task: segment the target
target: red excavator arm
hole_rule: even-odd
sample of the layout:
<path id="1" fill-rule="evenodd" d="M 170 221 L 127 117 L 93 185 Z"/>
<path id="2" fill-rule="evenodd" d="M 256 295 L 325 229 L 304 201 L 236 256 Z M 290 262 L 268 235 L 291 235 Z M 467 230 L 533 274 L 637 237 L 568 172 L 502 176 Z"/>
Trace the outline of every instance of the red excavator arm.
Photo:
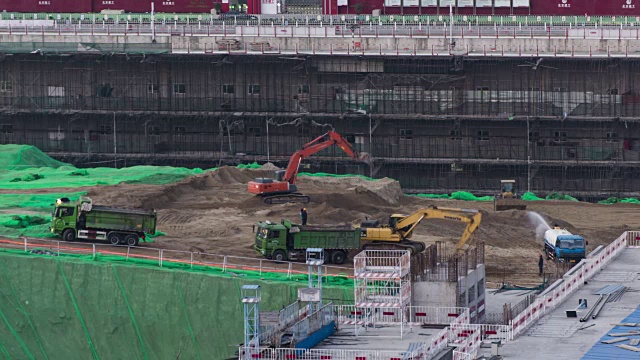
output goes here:
<path id="1" fill-rule="evenodd" d="M 339 134 L 333 131 L 329 131 L 306 144 L 299 150 L 294 153 L 291 157 L 282 180 L 291 184 L 295 184 L 296 182 L 300 164 L 303 159 L 334 145 L 338 146 L 351 157 L 358 160 L 358 155 L 357 151 L 353 149 L 350 143 Z"/>

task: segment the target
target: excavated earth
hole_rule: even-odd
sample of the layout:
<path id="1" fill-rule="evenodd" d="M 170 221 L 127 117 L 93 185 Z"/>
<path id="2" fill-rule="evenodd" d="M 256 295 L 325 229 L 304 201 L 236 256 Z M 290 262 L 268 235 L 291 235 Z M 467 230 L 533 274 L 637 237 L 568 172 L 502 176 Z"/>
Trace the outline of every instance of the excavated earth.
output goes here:
<path id="1" fill-rule="evenodd" d="M 123 184 L 115 186 L 89 188 L 89 194 L 96 203 L 123 207 L 157 209 L 159 216 L 158 228 L 168 235 L 155 239 L 153 246 L 168 249 L 213 253 L 251 257 L 259 257 L 252 248 L 253 239 L 252 227 L 257 221 L 289 219 L 298 220 L 299 204 L 266 205 L 259 199 L 247 192 L 247 182 L 257 177 L 272 177 L 274 166 L 268 164 L 261 170 L 253 170 L 224 167 L 217 171 L 191 177 L 171 185 L 143 185 Z M 372 181 L 356 177 L 339 178 L 325 177 L 300 177 L 298 184 L 300 190 L 313 199 L 307 206 L 310 224 L 356 224 L 365 218 L 385 221 L 391 213 L 407 214 L 417 209 L 431 205 L 479 209 L 484 211 L 483 221 L 474 238 L 487 244 L 485 260 L 490 286 L 498 286 L 502 281 L 520 285 L 532 285 L 540 282 L 537 272 L 538 257 L 542 248 L 542 228 L 527 211 L 493 212 L 492 203 L 426 199 L 403 195 L 399 182 L 388 178 Z M 528 202 L 528 210 L 537 212 L 550 224 L 556 223 L 589 240 L 589 248 L 609 243 L 626 230 L 640 228 L 640 217 L 636 216 L 639 206 L 629 204 L 602 205 L 561 201 Z M 413 239 L 430 244 L 440 240 L 445 243 L 451 253 L 464 228 L 463 224 L 447 221 L 429 220 L 422 223 L 417 229 Z M 556 271 L 554 263 L 547 263 L 546 270 L 550 272 Z"/>

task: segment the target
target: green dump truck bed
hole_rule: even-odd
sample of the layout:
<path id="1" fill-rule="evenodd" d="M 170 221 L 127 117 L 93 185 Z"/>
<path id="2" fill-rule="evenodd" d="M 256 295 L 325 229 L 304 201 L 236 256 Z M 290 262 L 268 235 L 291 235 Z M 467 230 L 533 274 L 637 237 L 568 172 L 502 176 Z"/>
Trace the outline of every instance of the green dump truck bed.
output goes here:
<path id="1" fill-rule="evenodd" d="M 292 248 L 298 250 L 309 248 L 338 249 L 358 249 L 360 246 L 360 229 L 355 229 L 349 226 L 311 226 L 293 225 L 290 231 L 293 241 Z M 296 227 L 301 231 L 295 232 Z"/>
<path id="2" fill-rule="evenodd" d="M 325 259 L 336 264 L 343 264 L 351 249 L 360 249 L 360 229 L 345 225 L 319 226 L 305 226 L 294 224 L 287 220 L 283 220 L 279 223 L 267 221 L 257 223 L 258 230 L 256 234 L 254 249 L 265 257 L 279 261 L 290 260 L 299 261 L 305 259 L 306 248 L 321 248 L 325 250 Z"/>
<path id="3" fill-rule="evenodd" d="M 86 218 L 85 229 L 101 229 L 116 230 L 132 232 L 154 234 L 156 227 L 156 213 L 152 211 L 138 210 L 117 208 L 97 205 L 93 205 L 90 211 L 83 212 Z"/>

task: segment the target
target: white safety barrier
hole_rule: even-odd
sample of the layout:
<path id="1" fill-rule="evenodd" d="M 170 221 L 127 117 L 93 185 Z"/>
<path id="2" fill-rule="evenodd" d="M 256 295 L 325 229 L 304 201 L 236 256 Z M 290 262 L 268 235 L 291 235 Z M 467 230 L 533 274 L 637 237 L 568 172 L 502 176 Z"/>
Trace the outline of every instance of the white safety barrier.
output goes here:
<path id="1" fill-rule="evenodd" d="M 475 356 L 471 354 L 457 351 L 454 350 L 453 353 L 453 360 L 474 360 L 475 358 Z"/>
<path id="2" fill-rule="evenodd" d="M 640 245 L 640 231 L 627 231 L 627 246 L 630 247 L 639 247 Z"/>
<path id="3" fill-rule="evenodd" d="M 270 348 L 248 348 L 240 347 L 239 360 L 252 359 L 281 360 L 292 359 L 312 359 L 335 360 L 385 360 L 412 359 L 410 360 L 424 359 L 424 348 L 419 348 L 410 353 L 404 351 L 359 350 L 343 350 L 321 349 L 312 349 L 308 350 L 304 349 Z M 248 355 L 245 351 L 249 352 Z"/>
<path id="4" fill-rule="evenodd" d="M 403 321 L 402 312 L 402 308 L 395 307 L 367 308 L 359 308 L 354 305 L 334 305 L 338 324 L 349 325 L 359 325 L 364 324 L 364 318 L 378 325 L 389 325 L 398 324 Z M 410 325 L 420 325 L 424 324 L 435 325 L 449 325 L 455 320 L 462 323 L 465 318 L 459 318 L 460 315 L 466 314 L 467 309 L 462 307 L 446 307 L 424 306 L 409 306 L 405 308 L 406 313 L 404 318 Z"/>

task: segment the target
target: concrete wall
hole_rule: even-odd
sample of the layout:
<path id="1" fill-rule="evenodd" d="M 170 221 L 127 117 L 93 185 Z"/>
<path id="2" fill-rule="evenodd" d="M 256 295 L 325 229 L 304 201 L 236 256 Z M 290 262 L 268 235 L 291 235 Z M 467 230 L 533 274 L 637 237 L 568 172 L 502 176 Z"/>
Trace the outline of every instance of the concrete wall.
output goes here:
<path id="1" fill-rule="evenodd" d="M 413 298 L 412 303 L 415 306 L 427 306 L 450 307 L 456 307 L 456 284 L 447 282 L 414 282 L 412 289 L 412 294 Z"/>
<path id="2" fill-rule="evenodd" d="M 460 301 L 463 301 L 470 310 L 470 317 L 472 322 L 477 323 L 481 323 L 485 321 L 486 314 L 485 309 L 485 295 L 486 291 L 485 268 L 484 264 L 479 264 L 475 270 L 470 270 L 466 277 L 465 277 L 459 281 L 460 291 Z"/>
<path id="3" fill-rule="evenodd" d="M 486 290 L 485 269 L 484 264 L 479 264 L 475 270 L 470 270 L 466 276 L 461 278 L 458 284 L 451 282 L 417 282 L 413 284 L 412 293 L 413 297 L 412 304 L 416 306 L 429 306 L 452 307 L 458 306 L 470 308 L 470 313 L 471 321 L 475 323 L 481 323 L 485 321 L 485 294 Z M 458 295 L 458 299 L 456 296 L 456 286 L 459 286 Z"/>

